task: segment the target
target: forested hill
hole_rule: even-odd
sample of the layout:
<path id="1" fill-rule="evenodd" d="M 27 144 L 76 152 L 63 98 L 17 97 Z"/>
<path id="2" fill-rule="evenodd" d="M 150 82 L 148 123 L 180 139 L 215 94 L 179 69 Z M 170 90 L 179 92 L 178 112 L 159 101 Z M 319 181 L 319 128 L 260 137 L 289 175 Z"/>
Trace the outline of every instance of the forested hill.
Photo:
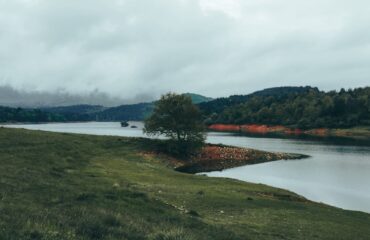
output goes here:
<path id="1" fill-rule="evenodd" d="M 370 87 L 347 90 L 324 92 L 312 87 L 280 87 L 260 91 L 247 95 L 237 95 L 226 98 L 222 98 L 204 102 L 198 104 L 203 113 L 206 124 L 220 123 L 229 124 L 253 124 L 282 125 L 290 127 L 297 127 L 306 129 L 326 127 L 327 128 L 345 128 L 355 126 L 370 126 Z M 0 122 L 59 122 L 82 121 L 112 121 L 135 120 L 142 120 L 151 113 L 155 103 L 151 102 L 107 108 L 101 106 L 83 105 L 38 109 L 24 109 L 18 108 L 0 107 Z"/>
<path id="2" fill-rule="evenodd" d="M 323 127 L 330 128 L 343 128 L 361 125 L 370 126 L 370 87 L 361 88 L 347 90 L 324 92 L 320 91 L 316 88 L 304 87 L 306 88 L 277 88 L 263 91 L 262 94 L 258 92 L 244 97 L 244 101 L 236 102 L 233 97 L 224 99 L 218 99 L 205 104 L 200 105 L 205 115 L 206 123 L 210 124 L 214 123 L 237 124 L 257 124 L 280 125 L 303 128 L 319 128 Z M 221 103 L 213 107 L 215 101 Z"/>
<path id="3" fill-rule="evenodd" d="M 68 117 L 62 114 L 51 113 L 39 110 L 40 109 L 28 109 L 16 108 L 4 107 L 0 106 L 0 122 L 57 122 L 68 121 L 85 120 L 86 116 L 79 114 L 74 115 L 70 114 Z"/>
<path id="4" fill-rule="evenodd" d="M 142 103 L 118 106 L 109 108 L 97 105 L 78 105 L 55 107 L 46 107 L 38 109 L 28 109 L 4 107 L 0 107 L 0 122 L 59 122 L 82 121 L 126 121 L 135 120 L 139 121 L 143 120 L 151 113 L 154 106 L 154 102 L 147 103 Z M 195 104 L 212 100 L 211 98 L 192 93 L 185 93 L 185 95 L 189 96 Z"/>
<path id="5" fill-rule="evenodd" d="M 154 103 L 137 103 L 139 104 L 123 105 L 116 107 L 106 109 L 103 111 L 98 112 L 91 114 L 92 119 L 99 121 L 138 121 L 144 120 L 152 111 L 154 106 Z"/>
<path id="6" fill-rule="evenodd" d="M 141 103 L 139 104 L 127 105 L 111 108 L 103 108 L 91 106 L 80 106 L 82 105 L 50 108 L 36 109 L 28 109 L 4 107 L 0 106 L 0 123 L 5 123 L 28 122 L 32 123 L 51 122 L 62 122 L 85 121 L 124 121 L 135 120 L 140 121 L 144 119 L 147 115 L 151 113 L 153 107 L 153 103 Z"/>
<path id="7" fill-rule="evenodd" d="M 103 111 L 108 108 L 98 105 L 71 105 L 73 106 L 68 106 L 50 107 L 40 108 L 40 110 L 47 112 L 53 113 L 64 114 L 90 114 Z"/>
<path id="8" fill-rule="evenodd" d="M 144 119 L 151 114 L 154 107 L 155 102 L 150 102 L 148 103 L 140 103 L 136 104 L 124 105 L 119 106 L 105 109 L 101 111 L 90 114 L 93 120 L 104 121 L 119 121 L 126 120 L 124 121 L 131 120 L 140 121 Z M 205 102 L 212 100 L 212 98 L 206 97 L 198 94 L 190 93 L 183 94 L 189 96 L 192 100 L 194 104 Z"/>
<path id="9" fill-rule="evenodd" d="M 315 88 L 308 86 L 304 87 L 280 87 L 270 88 L 262 90 L 246 95 L 233 95 L 229 97 L 219 98 L 209 101 L 198 104 L 200 108 L 206 115 L 214 113 L 219 113 L 229 107 L 235 106 L 245 102 L 254 97 L 258 96 L 265 97 L 269 96 L 278 97 L 282 97 L 291 94 L 302 94 L 310 92 L 308 91 L 312 91 L 319 92 L 318 88 Z"/>

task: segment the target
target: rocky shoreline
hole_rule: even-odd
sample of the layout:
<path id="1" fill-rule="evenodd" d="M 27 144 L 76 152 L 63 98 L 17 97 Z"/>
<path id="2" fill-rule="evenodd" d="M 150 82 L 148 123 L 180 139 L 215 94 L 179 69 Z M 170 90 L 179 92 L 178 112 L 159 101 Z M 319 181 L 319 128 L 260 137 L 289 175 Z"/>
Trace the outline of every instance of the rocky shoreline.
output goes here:
<path id="1" fill-rule="evenodd" d="M 281 160 L 288 160 L 308 158 L 309 156 L 300 154 L 288 153 L 280 153 L 261 151 L 253 149 L 243 148 L 221 145 L 212 145 L 210 144 L 203 148 L 203 150 L 198 155 L 191 158 L 190 161 L 182 161 L 177 163 L 174 169 L 181 172 L 190 173 L 199 173 L 204 172 L 219 171 L 231 168 L 260 163 Z"/>

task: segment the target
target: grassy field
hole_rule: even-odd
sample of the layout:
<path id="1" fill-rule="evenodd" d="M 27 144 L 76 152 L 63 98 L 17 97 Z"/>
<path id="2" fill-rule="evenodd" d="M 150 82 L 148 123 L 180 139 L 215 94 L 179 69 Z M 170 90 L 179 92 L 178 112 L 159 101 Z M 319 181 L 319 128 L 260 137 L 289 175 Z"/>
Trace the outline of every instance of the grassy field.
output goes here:
<path id="1" fill-rule="evenodd" d="M 116 137 L 108 137 L 66 134 L 0 128 L 0 239 L 137 239 L 169 240 L 220 239 L 370 239 L 370 214 L 347 211 L 308 201 L 290 192 L 262 185 L 246 183 L 234 180 L 211 178 L 175 172 L 166 165 L 166 158 L 147 154 L 143 150 L 149 140 Z"/>

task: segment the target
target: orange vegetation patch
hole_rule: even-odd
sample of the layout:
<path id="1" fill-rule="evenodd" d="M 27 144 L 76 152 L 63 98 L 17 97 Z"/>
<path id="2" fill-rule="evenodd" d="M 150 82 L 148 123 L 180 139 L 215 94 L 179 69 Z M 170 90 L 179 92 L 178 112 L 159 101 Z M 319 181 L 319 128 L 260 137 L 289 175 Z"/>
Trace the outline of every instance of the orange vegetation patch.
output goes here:
<path id="1" fill-rule="evenodd" d="M 259 133 L 264 134 L 269 132 L 270 130 L 268 126 L 264 125 L 242 125 L 241 128 L 242 132 L 253 133 Z"/>
<path id="2" fill-rule="evenodd" d="M 279 125 L 275 126 L 271 126 L 254 124 L 236 125 L 232 124 L 214 124 L 207 127 L 211 130 L 218 131 L 241 132 L 261 134 L 274 133 L 299 134 L 303 134 L 303 131 L 299 129 L 292 129 Z"/>
<path id="3" fill-rule="evenodd" d="M 297 129 L 290 128 L 283 126 L 279 125 L 273 126 L 254 124 L 237 125 L 229 124 L 214 124 L 208 127 L 211 130 L 217 131 L 238 132 L 257 134 L 261 134 L 276 133 L 291 135 L 299 135 L 306 134 L 318 136 L 326 136 L 330 133 L 328 129 L 315 129 L 307 131 L 303 131 L 302 129 L 295 128 Z"/>
<path id="4" fill-rule="evenodd" d="M 329 130 L 324 128 L 319 128 L 321 129 L 314 129 L 306 131 L 305 132 L 306 134 L 318 136 L 328 136 L 329 134 Z"/>
<path id="5" fill-rule="evenodd" d="M 285 134 L 292 135 L 300 135 L 304 134 L 304 131 L 300 129 L 288 129 L 284 131 Z"/>
<path id="6" fill-rule="evenodd" d="M 240 127 L 239 125 L 223 124 L 214 124 L 207 127 L 211 130 L 218 131 L 229 131 L 236 132 L 240 131 Z"/>

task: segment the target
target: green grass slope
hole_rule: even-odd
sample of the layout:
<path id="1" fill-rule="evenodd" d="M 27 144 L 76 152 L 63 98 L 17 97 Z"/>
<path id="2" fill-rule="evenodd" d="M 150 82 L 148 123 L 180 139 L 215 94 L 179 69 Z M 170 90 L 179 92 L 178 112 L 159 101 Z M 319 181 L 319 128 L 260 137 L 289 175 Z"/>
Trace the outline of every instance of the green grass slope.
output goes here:
<path id="1" fill-rule="evenodd" d="M 183 240 L 206 239 L 367 239 L 370 235 L 370 215 L 362 213 L 347 211 L 308 201 L 290 192 L 266 186 L 225 179 L 210 178 L 203 176 L 189 175 L 176 172 L 166 166 L 166 158 L 145 154 L 143 150 L 150 140 L 52 133 L 0 128 L 0 239 L 151 239 L 155 240 L 174 239 Z"/>

